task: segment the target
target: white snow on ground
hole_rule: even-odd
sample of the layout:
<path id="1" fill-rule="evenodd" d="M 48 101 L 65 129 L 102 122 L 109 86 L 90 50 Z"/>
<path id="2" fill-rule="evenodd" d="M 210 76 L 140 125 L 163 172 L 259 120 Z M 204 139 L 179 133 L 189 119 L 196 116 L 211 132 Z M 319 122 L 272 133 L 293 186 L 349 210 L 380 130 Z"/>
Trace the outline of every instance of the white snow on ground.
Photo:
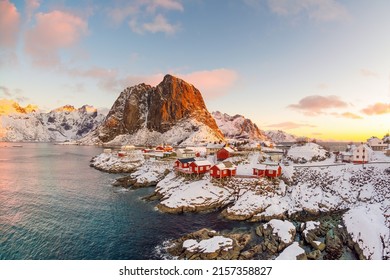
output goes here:
<path id="1" fill-rule="evenodd" d="M 221 236 L 214 236 L 213 238 L 201 240 L 199 243 L 198 241 L 193 239 L 189 239 L 183 242 L 183 247 L 187 249 L 188 251 L 193 252 L 211 253 L 216 252 L 216 251 L 221 249 L 225 251 L 226 251 L 233 248 L 233 241 L 232 239 Z"/>
<path id="2" fill-rule="evenodd" d="M 102 153 L 92 159 L 92 164 L 97 168 L 109 172 L 127 172 L 137 167 L 141 166 L 142 163 L 144 163 L 144 158 L 141 151 L 135 150 L 136 151 L 129 152 L 127 156 L 123 157 L 118 157 L 117 152 L 107 153 Z"/>
<path id="3" fill-rule="evenodd" d="M 353 240 L 358 243 L 364 254 L 367 259 L 382 259 L 382 255 L 389 255 L 390 249 L 390 236 L 389 238 L 390 229 L 385 226 L 385 220 L 382 214 L 381 205 L 376 204 L 370 205 L 358 206 L 350 210 L 344 215 L 343 219 L 348 231 L 351 235 Z"/>
<path id="4" fill-rule="evenodd" d="M 182 177 L 176 177 L 174 173 L 171 173 L 164 179 L 158 183 L 156 191 L 163 196 L 161 203 L 163 205 L 170 208 L 175 208 L 186 207 L 195 209 L 197 207 L 206 205 L 210 205 L 218 203 L 226 204 L 231 201 L 231 195 L 232 191 L 226 188 L 215 186 L 211 183 L 209 178 L 205 176 L 206 178 L 195 181 L 187 181 Z"/>
<path id="5" fill-rule="evenodd" d="M 269 223 L 263 224 L 263 228 L 266 229 L 269 224 L 273 229 L 273 233 L 279 236 L 280 240 L 284 242 L 285 243 L 289 243 L 293 241 L 294 235 L 296 230 L 295 226 L 291 222 L 274 219 L 273 219 L 268 222 Z"/>
<path id="6" fill-rule="evenodd" d="M 311 161 L 314 157 L 318 157 L 319 160 L 324 160 L 328 157 L 326 157 L 327 152 L 324 148 L 319 145 L 315 143 L 307 143 L 303 145 L 294 144 L 288 151 L 288 152 L 287 156 L 294 160 L 304 159 L 308 161 Z"/>
<path id="7" fill-rule="evenodd" d="M 283 250 L 283 252 L 275 259 L 278 260 L 296 260 L 296 257 L 300 255 L 301 254 L 305 253 L 304 249 L 300 247 L 298 242 L 294 242 L 289 246 Z"/>
<path id="8" fill-rule="evenodd" d="M 171 169 L 172 163 L 171 161 L 162 161 L 154 160 L 150 159 L 152 160 L 146 160 L 139 168 L 139 169 L 131 174 L 132 177 L 137 180 L 137 183 L 141 184 L 151 182 L 156 182 L 160 181 L 164 172 Z"/>

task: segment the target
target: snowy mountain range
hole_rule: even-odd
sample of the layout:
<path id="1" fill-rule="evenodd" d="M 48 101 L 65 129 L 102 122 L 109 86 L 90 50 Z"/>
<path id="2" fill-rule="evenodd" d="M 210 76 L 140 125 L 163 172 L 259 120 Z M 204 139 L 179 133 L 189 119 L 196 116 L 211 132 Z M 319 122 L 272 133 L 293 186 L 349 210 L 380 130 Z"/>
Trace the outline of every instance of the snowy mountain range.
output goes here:
<path id="1" fill-rule="evenodd" d="M 212 113 L 213 116 L 219 128 L 227 139 L 242 140 L 248 140 L 261 141 L 268 140 L 268 137 L 259 129 L 255 123 L 241 115 L 237 115 L 231 116 L 227 114 L 217 111 Z"/>
<path id="2" fill-rule="evenodd" d="M 269 131 L 264 131 L 264 133 L 271 141 L 275 143 L 288 142 L 295 142 L 298 137 L 294 135 L 290 134 L 287 133 L 281 130 L 267 130 Z"/>
<path id="3" fill-rule="evenodd" d="M 98 113 L 94 107 L 85 105 L 77 109 L 75 107 L 68 105 L 55 109 L 47 113 L 40 111 L 37 106 L 31 105 L 24 107 L 20 106 L 16 101 L 2 99 L 0 102 L 0 141 L 8 141 L 12 142 L 25 141 L 37 141 L 42 142 L 59 141 L 74 140 L 82 138 L 91 131 L 96 128 L 99 123 L 104 119 L 104 115 Z"/>

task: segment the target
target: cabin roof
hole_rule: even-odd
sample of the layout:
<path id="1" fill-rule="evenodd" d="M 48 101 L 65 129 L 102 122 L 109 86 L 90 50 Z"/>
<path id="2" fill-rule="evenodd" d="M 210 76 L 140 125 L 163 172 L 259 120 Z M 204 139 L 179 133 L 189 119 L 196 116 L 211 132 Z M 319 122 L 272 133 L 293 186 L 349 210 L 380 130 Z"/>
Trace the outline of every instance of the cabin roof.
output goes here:
<path id="1" fill-rule="evenodd" d="M 194 162 L 196 160 L 193 158 L 181 158 L 183 159 L 178 159 L 179 162 L 184 163 Z"/>

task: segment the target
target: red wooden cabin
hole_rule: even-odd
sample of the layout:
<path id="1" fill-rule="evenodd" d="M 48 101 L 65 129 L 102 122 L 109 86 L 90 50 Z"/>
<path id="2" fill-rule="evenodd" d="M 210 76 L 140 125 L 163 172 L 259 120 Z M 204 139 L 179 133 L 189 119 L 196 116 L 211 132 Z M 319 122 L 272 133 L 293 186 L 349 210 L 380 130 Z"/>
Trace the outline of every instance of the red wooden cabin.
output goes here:
<path id="1" fill-rule="evenodd" d="M 177 168 L 182 169 L 189 168 L 189 165 L 190 163 L 195 161 L 195 159 L 193 158 L 185 158 L 181 159 L 177 159 L 174 164 L 174 167 Z"/>
<path id="2" fill-rule="evenodd" d="M 193 161 L 189 163 L 189 166 L 191 173 L 198 174 L 203 174 L 209 172 L 210 168 L 211 168 L 211 164 L 210 162 L 206 160 L 201 160 L 203 161 Z"/>
<path id="3" fill-rule="evenodd" d="M 218 151 L 217 152 L 217 160 L 220 161 L 224 160 L 230 157 L 231 157 L 232 153 L 234 153 L 234 150 L 229 147 L 225 147 L 223 148 Z"/>
<path id="4" fill-rule="evenodd" d="M 228 162 L 222 162 L 211 167 L 210 171 L 210 175 L 215 178 L 220 178 L 231 177 L 236 175 L 236 166 L 230 162 L 226 161 Z"/>

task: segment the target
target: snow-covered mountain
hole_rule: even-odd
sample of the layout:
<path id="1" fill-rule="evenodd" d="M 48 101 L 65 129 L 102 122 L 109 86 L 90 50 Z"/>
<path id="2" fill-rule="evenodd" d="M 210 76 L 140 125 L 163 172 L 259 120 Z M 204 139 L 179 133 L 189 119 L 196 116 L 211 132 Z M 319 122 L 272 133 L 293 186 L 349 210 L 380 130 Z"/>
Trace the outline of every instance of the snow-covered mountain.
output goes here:
<path id="1" fill-rule="evenodd" d="M 219 128 L 222 132 L 226 138 L 230 139 L 241 140 L 268 140 L 268 137 L 262 133 L 255 123 L 241 115 L 237 115 L 231 116 L 227 114 L 217 111 L 212 113 Z"/>
<path id="2" fill-rule="evenodd" d="M 276 143 L 287 142 L 295 142 L 297 138 L 297 136 L 292 135 L 285 132 L 281 130 L 267 130 L 269 131 L 264 131 L 264 134 L 272 141 Z"/>
<path id="3" fill-rule="evenodd" d="M 114 103 L 105 120 L 99 127 L 84 138 L 79 141 L 83 144 L 98 144 L 102 143 L 117 144 L 148 145 L 154 145 L 164 143 L 175 145 L 189 145 L 224 140 L 223 135 L 219 129 L 213 117 L 208 111 L 206 107 L 200 91 L 193 86 L 180 79 L 170 75 L 166 75 L 161 83 L 155 87 L 145 84 L 141 84 L 127 88 L 122 92 Z"/>
<path id="4" fill-rule="evenodd" d="M 40 141 L 44 142 L 55 141 L 75 140 L 84 136 L 92 130 L 96 128 L 98 124 L 103 121 L 104 115 L 98 113 L 96 109 L 91 106 L 85 105 L 77 109 L 72 106 L 68 105 L 58 108 L 47 113 L 39 111 L 38 107 L 31 105 L 23 107 L 16 102 L 9 100 L 0 100 L 0 141 L 9 141 L 13 142 L 22 141 Z"/>

